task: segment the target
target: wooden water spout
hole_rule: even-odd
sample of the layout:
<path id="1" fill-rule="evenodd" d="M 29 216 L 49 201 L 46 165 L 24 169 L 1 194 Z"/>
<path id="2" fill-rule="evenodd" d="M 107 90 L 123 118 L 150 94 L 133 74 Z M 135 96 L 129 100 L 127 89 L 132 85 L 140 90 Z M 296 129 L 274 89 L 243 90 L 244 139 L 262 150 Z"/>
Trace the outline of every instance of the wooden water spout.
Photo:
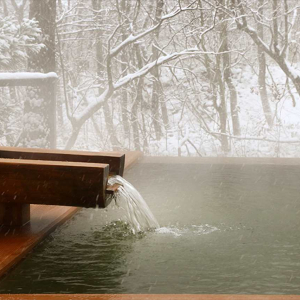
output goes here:
<path id="1" fill-rule="evenodd" d="M 116 191 L 117 187 L 106 188 L 109 175 L 123 175 L 125 160 L 125 154 L 69 151 L 41 149 L 13 148 L 0 148 L 0 225 L 11 226 L 21 226 L 30 221 L 30 204 L 37 204 L 71 206 L 91 208 L 99 207 L 104 209 L 110 202 L 112 198 L 107 195 L 112 194 Z"/>

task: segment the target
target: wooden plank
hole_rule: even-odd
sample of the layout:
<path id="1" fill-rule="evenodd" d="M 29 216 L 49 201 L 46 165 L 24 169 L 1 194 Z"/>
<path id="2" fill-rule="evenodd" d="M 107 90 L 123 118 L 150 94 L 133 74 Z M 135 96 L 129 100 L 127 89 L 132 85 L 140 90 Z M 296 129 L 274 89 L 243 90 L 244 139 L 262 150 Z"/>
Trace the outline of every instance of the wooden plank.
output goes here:
<path id="1" fill-rule="evenodd" d="M 129 169 L 131 167 L 136 163 L 143 157 L 143 153 L 139 151 L 131 151 L 129 152 L 125 152 L 126 159 L 125 160 L 125 169 Z"/>
<path id="2" fill-rule="evenodd" d="M 37 160 L 60 161 L 83 162 L 109 164 L 110 166 L 110 174 L 123 175 L 125 162 L 125 157 L 124 153 L 114 152 L 100 152 L 78 151 L 55 150 L 49 149 L 27 148 L 4 147 L 0 147 L 0 158 L 21 159 Z M 128 158 L 134 160 L 134 155 L 129 153 Z"/>
<path id="3" fill-rule="evenodd" d="M 90 295 L 84 294 L 86 295 L 75 294 L 77 295 L 53 295 L 47 294 L 49 295 L 0 295 L 0 300 L 300 300 L 300 295 L 205 295 L 177 294 L 157 294 L 153 295 L 149 294 L 110 294 Z"/>
<path id="4" fill-rule="evenodd" d="M 119 184 L 113 184 L 115 185 L 109 186 L 106 188 L 106 193 L 110 195 L 114 194 L 116 192 L 120 186 Z"/>
<path id="5" fill-rule="evenodd" d="M 21 226 L 25 224 L 30 221 L 30 204 L 10 203 L 0 203 L 0 224 L 12 227 Z"/>
<path id="6" fill-rule="evenodd" d="M 32 249 L 36 245 L 44 238 L 55 229 L 55 228 L 69 219 L 79 210 L 79 208 L 60 206 L 31 205 L 31 223 L 17 229 L 5 229 L 4 227 L 0 227 L 0 278 L 14 266 L 24 258 Z M 126 152 L 125 166 L 125 170 L 134 164 L 142 155 L 140 152 Z M 108 153 L 112 156 L 114 155 L 118 156 L 118 153 Z"/>
<path id="7" fill-rule="evenodd" d="M 82 207 L 106 207 L 106 193 L 105 191 L 107 183 L 109 171 L 109 165 L 103 164 L 84 163 L 48 161 L 9 159 L 0 159 L 0 203 L 38 204 L 71 206 Z"/>

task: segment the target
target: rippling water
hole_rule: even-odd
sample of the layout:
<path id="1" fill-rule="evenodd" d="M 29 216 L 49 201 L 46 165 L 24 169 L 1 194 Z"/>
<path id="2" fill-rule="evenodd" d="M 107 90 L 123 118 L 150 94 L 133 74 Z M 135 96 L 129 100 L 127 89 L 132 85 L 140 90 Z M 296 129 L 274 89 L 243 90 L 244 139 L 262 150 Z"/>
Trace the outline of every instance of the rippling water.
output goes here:
<path id="1" fill-rule="evenodd" d="M 299 192 L 300 172 L 296 166 L 263 166 L 156 164 L 141 163 L 130 170 L 125 176 L 142 194 L 161 226 L 159 229 L 134 235 L 126 221 L 126 211 L 119 207 L 113 205 L 104 210 L 85 209 L 57 230 L 0 283 L 0 293 L 165 293 L 280 294 L 299 294 L 300 278 L 300 207 Z"/>

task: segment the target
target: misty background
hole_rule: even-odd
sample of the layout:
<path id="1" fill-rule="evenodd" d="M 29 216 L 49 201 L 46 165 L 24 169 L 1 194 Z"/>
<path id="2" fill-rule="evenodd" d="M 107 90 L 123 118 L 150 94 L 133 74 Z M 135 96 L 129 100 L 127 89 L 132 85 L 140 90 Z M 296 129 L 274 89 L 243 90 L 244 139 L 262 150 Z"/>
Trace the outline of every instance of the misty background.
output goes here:
<path id="1" fill-rule="evenodd" d="M 0 0 L 0 80 L 6 77 L 6 72 L 17 72 L 16 79 L 23 72 L 57 73 L 59 79 L 53 79 L 42 86 L 4 87 L 0 88 L 0 146 L 43 147 L 99 151 L 117 151 L 138 150 L 147 155 L 198 156 L 249 156 L 298 157 L 300 116 L 299 101 L 300 90 L 299 47 L 300 35 L 299 2 L 295 0 L 195 0 L 6 0 Z M 56 132 L 52 130 L 55 124 Z"/>

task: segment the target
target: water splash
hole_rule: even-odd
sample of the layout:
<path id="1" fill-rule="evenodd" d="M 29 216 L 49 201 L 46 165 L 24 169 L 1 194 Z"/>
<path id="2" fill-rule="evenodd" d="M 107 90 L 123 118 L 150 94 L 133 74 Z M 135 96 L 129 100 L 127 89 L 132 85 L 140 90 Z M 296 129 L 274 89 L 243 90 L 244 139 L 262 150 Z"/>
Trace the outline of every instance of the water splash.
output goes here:
<path id="1" fill-rule="evenodd" d="M 212 226 L 208 224 L 203 224 L 205 225 L 192 225 L 192 226 L 194 229 L 194 233 L 199 234 L 197 235 L 201 235 L 205 234 L 203 235 L 209 234 L 216 231 L 220 231 L 220 229 L 214 226 Z"/>
<path id="2" fill-rule="evenodd" d="M 175 237 L 179 237 L 185 235 L 205 235 L 210 234 L 216 231 L 220 231 L 220 229 L 214 226 L 212 226 L 208 224 L 203 224 L 205 225 L 192 225 L 187 227 L 181 228 L 176 227 L 172 226 L 168 227 L 161 227 L 155 230 L 156 233 L 161 234 L 172 235 Z"/>
<path id="3" fill-rule="evenodd" d="M 125 203 L 128 220 L 128 222 L 132 228 L 133 234 L 146 231 L 150 229 L 154 229 L 159 227 L 159 223 L 154 216 L 143 198 L 140 194 L 130 183 L 120 176 L 116 175 L 109 178 L 108 185 L 112 185 L 117 184 L 121 185 L 118 189 L 114 196 L 117 203 Z"/>
<path id="4" fill-rule="evenodd" d="M 179 228 L 169 227 L 161 227 L 155 230 L 157 231 L 154 232 L 161 234 L 172 235 L 176 237 L 179 237 L 183 235 L 186 231 L 178 229 Z"/>

